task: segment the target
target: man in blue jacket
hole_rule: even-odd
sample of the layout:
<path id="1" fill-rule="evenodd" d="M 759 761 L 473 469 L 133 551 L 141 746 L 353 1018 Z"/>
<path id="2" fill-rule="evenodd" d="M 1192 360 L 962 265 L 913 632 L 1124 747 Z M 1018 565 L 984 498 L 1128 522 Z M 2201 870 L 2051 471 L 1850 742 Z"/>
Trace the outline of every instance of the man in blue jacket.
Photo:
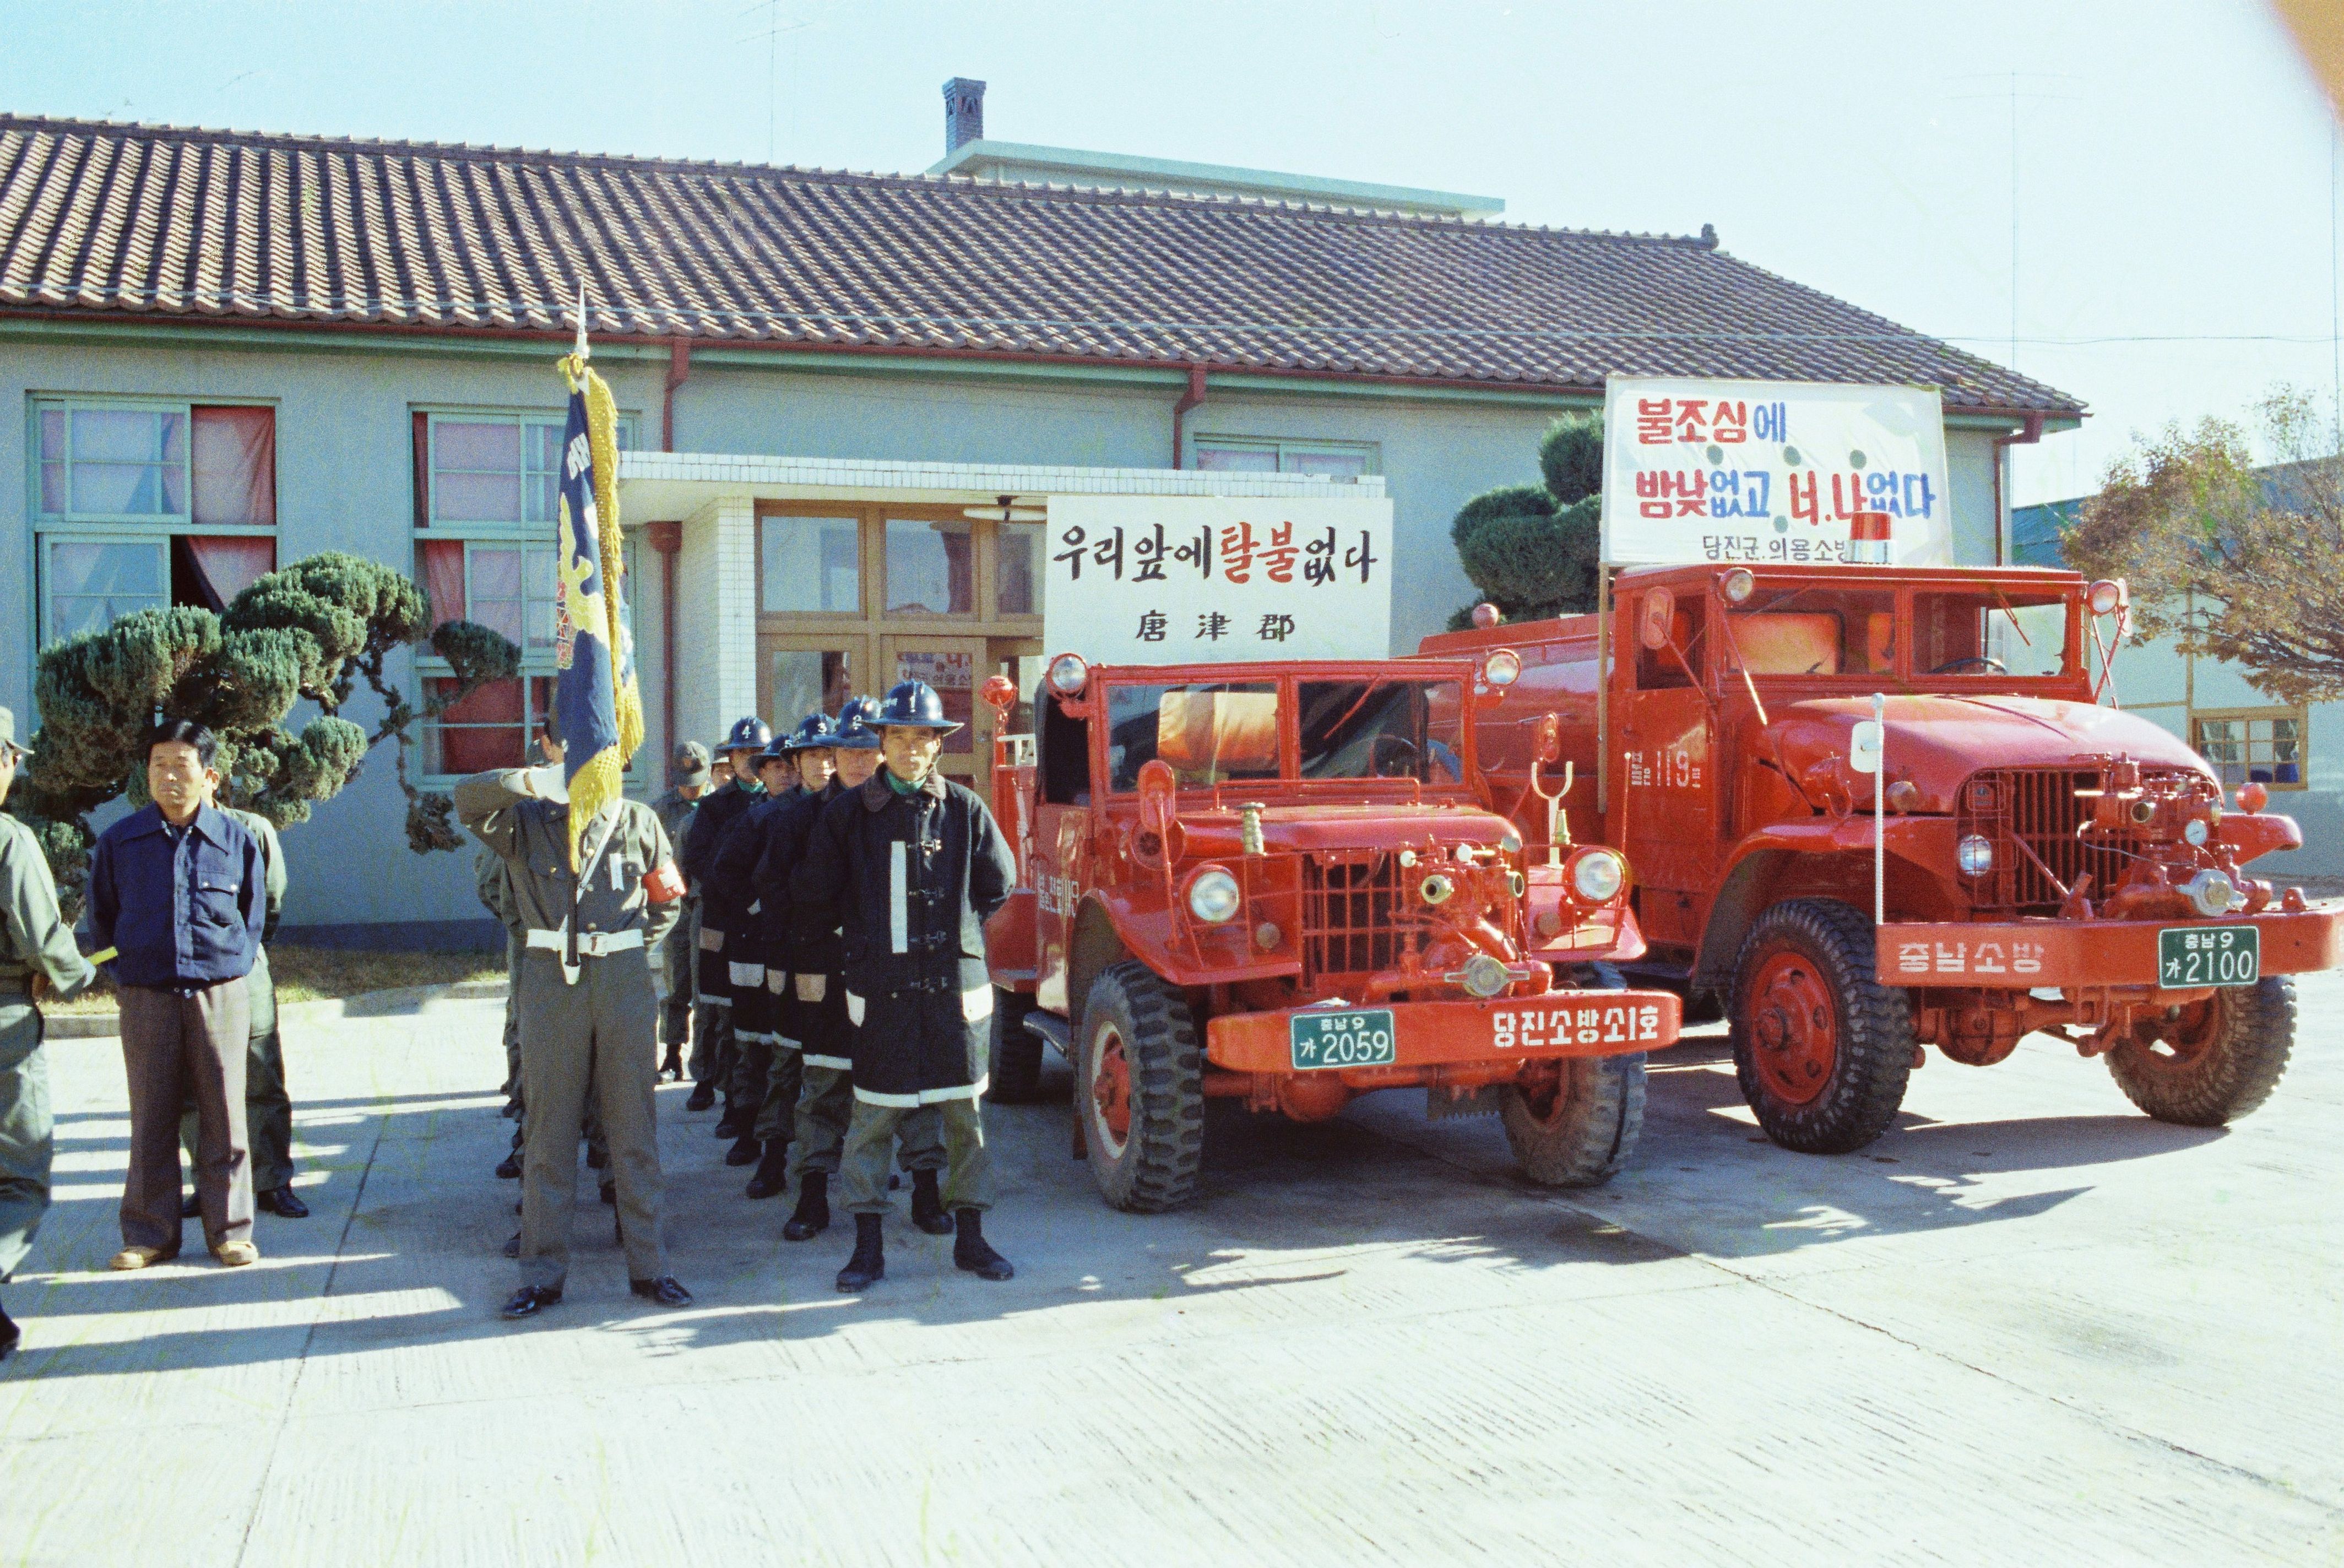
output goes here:
<path id="1" fill-rule="evenodd" d="M 147 787 L 154 803 L 114 824 L 96 841 L 87 883 L 95 946 L 119 952 L 107 966 L 118 989 L 131 1124 L 130 1160 L 119 1217 L 125 1248 L 111 1259 L 115 1270 L 139 1270 L 177 1256 L 181 1239 L 177 1124 L 183 1099 L 191 1090 L 199 1117 L 196 1182 L 206 1239 L 223 1266 L 244 1266 L 258 1258 L 251 1238 L 254 1205 L 246 1117 L 246 1077 L 250 1014 L 246 981 L 260 945 L 267 914 L 266 869 L 255 837 L 208 801 L 220 784 L 215 736 L 202 725 L 180 719 L 160 724 L 148 744 Z"/>

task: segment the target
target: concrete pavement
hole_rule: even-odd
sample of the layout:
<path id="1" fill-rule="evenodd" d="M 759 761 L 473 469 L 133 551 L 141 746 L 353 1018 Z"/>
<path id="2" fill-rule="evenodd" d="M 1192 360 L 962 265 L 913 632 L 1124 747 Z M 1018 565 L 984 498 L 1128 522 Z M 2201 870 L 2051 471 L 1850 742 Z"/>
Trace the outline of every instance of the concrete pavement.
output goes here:
<path id="1" fill-rule="evenodd" d="M 1518 1180 L 1494 1120 L 1426 1123 L 1420 1097 L 1387 1094 L 1320 1128 L 1247 1125 L 1218 1144 L 1203 1202 L 1174 1217 L 1116 1215 L 1068 1153 L 1064 1104 L 994 1108 L 1002 1202 L 987 1230 L 1021 1270 L 1005 1287 L 955 1273 L 948 1244 L 891 1223 L 888 1280 L 859 1300 L 832 1290 L 852 1226 L 796 1247 L 777 1239 L 788 1199 L 753 1204 L 680 1087 L 661 1092 L 673 1267 L 700 1300 L 682 1313 L 636 1301 L 586 1172 L 568 1300 L 536 1323 L 500 1322 L 517 1186 L 489 1176 L 504 1146 L 497 1003 L 438 999 L 286 1030 L 309 1220 L 258 1219 L 261 1265 L 232 1273 L 194 1260 L 136 1276 L 108 1275 L 126 1131 L 118 1047 L 106 1040 L 55 1041 L 58 1205 L 5 1304 L 26 1324 L 25 1349 L 0 1369 L 0 1564 L 1067 1563 L 1954 1563 L 2333 1562 L 2344 1556 L 2344 1268 L 2337 1245 L 2341 982 L 2304 986 L 2305 1037 L 2273 1103 L 2228 1132 L 2168 1128 L 2134 1114 L 2101 1067 L 2040 1037 L 1986 1071 L 1931 1058 L 1896 1128 L 1865 1154 L 1830 1161 L 1786 1154 L 1759 1138 L 1713 1035 L 1657 1058 L 1638 1165 L 1604 1190 L 1558 1196 Z"/>

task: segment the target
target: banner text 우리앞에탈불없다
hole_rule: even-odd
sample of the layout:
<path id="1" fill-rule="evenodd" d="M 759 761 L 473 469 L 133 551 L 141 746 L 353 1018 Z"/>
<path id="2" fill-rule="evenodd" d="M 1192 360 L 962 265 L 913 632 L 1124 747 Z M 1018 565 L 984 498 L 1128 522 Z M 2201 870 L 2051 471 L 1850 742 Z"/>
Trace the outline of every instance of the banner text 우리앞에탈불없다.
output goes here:
<path id="1" fill-rule="evenodd" d="M 1384 498 L 1264 499 L 1061 495 L 1049 498 L 1046 530 L 1045 642 L 1049 655 L 1072 652 L 1095 663 L 1158 664 L 1302 659 L 1383 658 L 1390 652 L 1392 508 Z"/>
<path id="2" fill-rule="evenodd" d="M 1951 565 L 1953 554 L 1942 403 L 1935 389 L 1901 386 L 1612 377 L 1607 382 L 1603 497 L 1603 558 L 1613 564 L 1747 563 Z M 1862 530 L 1853 521 L 1858 512 L 1874 515 Z"/>

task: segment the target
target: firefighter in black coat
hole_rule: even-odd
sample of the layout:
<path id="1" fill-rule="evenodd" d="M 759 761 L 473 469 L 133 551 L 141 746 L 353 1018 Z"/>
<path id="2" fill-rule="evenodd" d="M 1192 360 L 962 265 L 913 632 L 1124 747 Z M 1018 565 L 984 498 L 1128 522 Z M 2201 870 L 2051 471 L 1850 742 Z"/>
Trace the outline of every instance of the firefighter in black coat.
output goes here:
<path id="1" fill-rule="evenodd" d="M 817 751 L 823 760 L 820 784 L 828 782 L 826 726 L 818 713 L 810 715 L 788 734 L 776 734 L 757 755 L 757 781 L 763 794 L 725 827 L 709 864 L 703 897 L 703 926 L 713 925 L 724 934 L 723 952 L 733 996 L 730 1023 L 733 1045 L 731 1072 L 722 1080 L 727 1107 L 715 1129 L 717 1137 L 735 1140 L 724 1158 L 729 1166 L 757 1163 L 762 1150 L 753 1126 L 764 1097 L 776 1038 L 783 975 L 768 948 L 753 875 L 770 825 L 783 808 L 803 797 L 800 761 Z"/>
<path id="2" fill-rule="evenodd" d="M 842 1163 L 846 1206 L 856 1217 L 856 1249 L 836 1280 L 841 1291 L 859 1291 L 884 1275 L 881 1223 L 890 1206 L 885 1188 L 887 1161 L 899 1123 L 922 1106 L 937 1106 L 943 1116 L 948 1164 L 942 1199 L 956 1219 L 955 1265 L 988 1280 L 1007 1280 L 1014 1270 L 982 1237 L 981 1216 L 991 1201 L 980 1100 L 986 1086 L 993 990 L 985 956 L 983 924 L 1006 900 L 1015 879 L 1015 858 L 982 799 L 935 772 L 945 734 L 960 726 L 945 716 L 938 693 L 924 683 L 907 680 L 890 690 L 877 718 L 884 765 L 865 784 L 825 807 L 791 882 L 795 920 L 811 936 L 834 918 L 843 934 L 843 976 L 849 1017 L 855 1027 L 854 1109 Z"/>
<path id="3" fill-rule="evenodd" d="M 801 797 L 775 818 L 755 872 L 755 885 L 767 935 L 769 962 L 788 969 L 792 978 L 779 1016 L 773 1068 L 756 1130 L 765 1153 L 747 1192 L 752 1199 L 771 1196 L 787 1186 L 784 1161 L 793 1161 L 799 1199 L 782 1233 L 786 1241 L 810 1240 L 829 1226 L 828 1188 L 839 1168 L 853 1107 L 853 1034 L 840 976 L 842 946 L 835 919 L 819 935 L 802 936 L 793 919 L 789 883 L 821 814 L 837 795 L 863 786 L 880 766 L 879 699 L 863 694 L 843 703 L 830 731 L 835 773 L 829 788 L 819 797 Z M 935 1236 L 954 1234 L 954 1223 L 942 1204 L 939 1183 L 946 1160 L 941 1111 L 930 1105 L 906 1116 L 898 1129 L 900 1164 L 913 1176 L 911 1215 L 915 1227 Z"/>
<path id="4" fill-rule="evenodd" d="M 700 893 L 724 829 L 763 794 L 754 778 L 755 757 L 773 738 L 770 726 L 753 715 L 737 720 L 718 751 L 729 778 L 712 794 L 703 798 L 681 852 L 680 865 L 692 892 Z M 685 1104 L 688 1111 L 704 1110 L 713 1103 L 718 1084 L 729 1079 L 732 1053 L 729 1017 L 732 994 L 722 930 L 703 922 L 701 932 L 691 1070 L 696 1086 Z"/>

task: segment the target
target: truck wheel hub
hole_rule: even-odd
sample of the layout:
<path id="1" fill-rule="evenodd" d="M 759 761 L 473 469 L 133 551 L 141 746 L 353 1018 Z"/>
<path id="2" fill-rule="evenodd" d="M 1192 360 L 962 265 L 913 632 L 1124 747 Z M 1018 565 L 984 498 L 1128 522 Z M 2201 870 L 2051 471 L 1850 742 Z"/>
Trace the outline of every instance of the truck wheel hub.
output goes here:
<path id="1" fill-rule="evenodd" d="M 1112 1024 L 1101 1027 L 1094 1053 L 1095 1067 L 1090 1091 L 1098 1128 L 1105 1135 L 1112 1154 L 1119 1155 L 1128 1139 L 1131 1118 L 1130 1074 L 1123 1037 Z"/>
<path id="2" fill-rule="evenodd" d="M 1752 1061 L 1768 1094 L 1793 1105 L 1809 1104 L 1823 1093 L 1837 1063 L 1834 997 L 1814 963 L 1795 951 L 1769 954 L 1759 966 L 1748 1000 L 1750 1024 L 1756 1048 Z"/>

